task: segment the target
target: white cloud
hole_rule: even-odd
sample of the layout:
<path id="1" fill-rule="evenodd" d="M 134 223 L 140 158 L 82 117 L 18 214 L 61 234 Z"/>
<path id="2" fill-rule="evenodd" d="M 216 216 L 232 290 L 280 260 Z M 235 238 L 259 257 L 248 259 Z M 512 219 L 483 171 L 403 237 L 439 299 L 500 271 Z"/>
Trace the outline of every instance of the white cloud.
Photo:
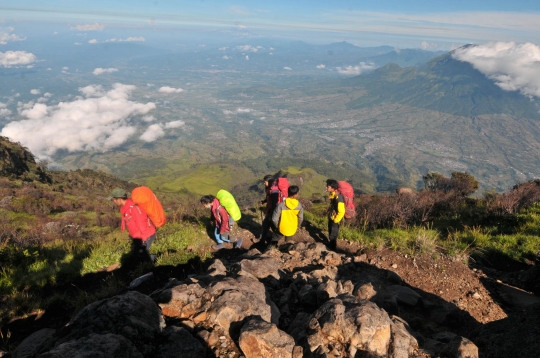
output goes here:
<path id="1" fill-rule="evenodd" d="M 179 88 L 175 88 L 167 86 L 162 86 L 164 87 L 159 88 L 158 92 L 170 94 L 171 93 L 178 93 L 183 92 L 183 89 Z"/>
<path id="2" fill-rule="evenodd" d="M 145 38 L 143 37 L 129 37 L 125 39 L 118 38 L 114 38 L 106 40 L 104 41 L 107 42 L 145 42 Z"/>
<path id="3" fill-rule="evenodd" d="M 375 69 L 375 65 L 372 63 L 368 63 L 362 62 L 357 66 L 337 67 L 336 68 L 338 72 L 338 73 L 346 75 L 360 75 L 363 71 Z"/>
<path id="4" fill-rule="evenodd" d="M 76 42 L 75 41 L 74 45 L 82 45 L 82 43 Z"/>
<path id="5" fill-rule="evenodd" d="M 248 108 L 244 108 L 240 107 L 233 111 L 229 110 L 223 110 L 223 113 L 226 115 L 237 114 L 235 113 L 243 114 L 250 113 L 254 111 L 255 110 Z"/>
<path id="6" fill-rule="evenodd" d="M 152 115 L 147 115 L 142 117 L 142 120 L 146 122 L 151 122 L 155 120 L 156 118 Z"/>
<path id="7" fill-rule="evenodd" d="M 33 89 L 29 92 L 34 95 L 38 95 L 42 93 L 41 92 L 39 89 Z"/>
<path id="8" fill-rule="evenodd" d="M 62 70 L 65 71 L 69 70 L 69 67 L 62 67 Z"/>
<path id="9" fill-rule="evenodd" d="M 317 65 L 316 68 L 319 69 L 324 69 L 326 66 L 323 64 L 319 64 L 321 65 Z"/>
<path id="10" fill-rule="evenodd" d="M 525 95 L 530 96 L 540 97 L 540 47 L 532 43 L 518 44 L 511 42 L 490 42 L 485 44 L 474 46 L 469 46 L 456 49 L 452 55 L 455 59 L 472 64 L 472 66 L 492 80 L 502 89 L 508 91 L 519 91 Z"/>
<path id="11" fill-rule="evenodd" d="M 139 138 L 144 141 L 147 142 L 152 142 L 165 135 L 164 129 L 163 128 L 161 124 L 154 124 L 149 126 L 146 130 Z"/>
<path id="12" fill-rule="evenodd" d="M 0 117 L 6 117 L 12 114 L 11 110 L 7 109 L 7 105 L 3 103 L 0 102 Z"/>
<path id="13" fill-rule="evenodd" d="M 130 123 L 132 117 L 138 115 L 145 115 L 156 107 L 154 103 L 141 103 L 130 101 L 129 98 L 136 87 L 131 85 L 116 83 L 111 90 L 106 91 L 100 86 L 93 85 L 78 89 L 84 94 L 86 98 L 78 97 L 71 102 L 61 102 L 56 105 L 47 106 L 46 104 L 36 103 L 30 108 L 26 105 L 21 103 L 21 114 L 29 119 L 9 123 L 1 130 L 0 134 L 22 143 L 39 157 L 45 158 L 53 155 L 59 150 L 66 150 L 70 152 L 109 149 L 120 145 L 136 132 L 136 128 Z"/>
<path id="14" fill-rule="evenodd" d="M 241 46 L 236 46 L 236 50 L 237 49 L 244 52 L 257 52 L 259 48 L 248 45 L 243 45 Z"/>
<path id="15" fill-rule="evenodd" d="M 52 70 L 52 68 L 48 68 L 45 70 L 50 71 Z"/>
<path id="16" fill-rule="evenodd" d="M 101 31 L 106 27 L 102 24 L 97 23 L 93 24 L 78 25 L 74 27 L 71 27 L 72 30 L 83 31 Z"/>
<path id="17" fill-rule="evenodd" d="M 52 96 L 52 94 L 48 92 L 45 92 L 43 96 L 47 98 L 53 97 Z"/>
<path id="18" fill-rule="evenodd" d="M 249 60 L 249 56 L 247 54 L 245 57 L 246 60 Z"/>
<path id="19" fill-rule="evenodd" d="M 34 65 L 30 65 L 26 66 L 26 68 L 30 69 L 34 68 Z"/>
<path id="20" fill-rule="evenodd" d="M 151 83 L 147 83 L 147 87 L 154 87 L 155 85 Z"/>
<path id="21" fill-rule="evenodd" d="M 165 128 L 168 129 L 177 128 L 181 127 L 185 125 L 185 122 L 181 120 L 176 120 L 178 121 L 174 121 L 166 123 L 165 124 Z"/>
<path id="22" fill-rule="evenodd" d="M 434 43 L 430 43 L 426 41 L 422 41 L 421 44 L 421 48 L 426 50 L 431 49 L 435 49 L 439 46 L 438 45 Z M 395 51 L 398 52 L 399 54 L 399 51 Z"/>
<path id="23" fill-rule="evenodd" d="M 287 66 L 282 68 L 285 70 L 291 71 L 293 69 Z"/>
<path id="24" fill-rule="evenodd" d="M 93 72 L 94 75 L 100 75 L 104 73 L 111 73 L 116 72 L 119 70 L 116 68 L 96 68 Z"/>
<path id="25" fill-rule="evenodd" d="M 217 50 L 224 51 L 228 49 L 228 47 L 227 47 L 222 47 Z"/>
<path id="26" fill-rule="evenodd" d="M 139 138 L 146 142 L 152 142 L 165 135 L 165 129 L 172 129 L 181 127 L 185 125 L 185 121 L 177 120 L 179 121 L 174 121 L 163 124 L 154 124 L 149 126 L 146 130 Z"/>
<path id="27" fill-rule="evenodd" d="M 0 52 L 0 66 L 8 68 L 14 66 L 23 65 L 27 65 L 36 61 L 36 58 L 34 54 L 24 51 L 7 51 L 4 53 Z"/>
<path id="28" fill-rule="evenodd" d="M 11 33 L 15 30 L 14 29 L 13 27 L 9 27 L 8 29 L 7 27 L 7 31 L 0 31 L 0 45 L 5 45 L 9 42 L 18 41 L 22 41 L 26 40 L 26 37 L 21 37 L 17 35 Z"/>
<path id="29" fill-rule="evenodd" d="M 227 60 L 230 58 L 227 56 L 225 54 L 222 58 L 226 60 Z"/>
<path id="30" fill-rule="evenodd" d="M 98 43 L 98 40 L 96 39 L 92 39 L 87 42 L 90 44 L 94 44 Z"/>

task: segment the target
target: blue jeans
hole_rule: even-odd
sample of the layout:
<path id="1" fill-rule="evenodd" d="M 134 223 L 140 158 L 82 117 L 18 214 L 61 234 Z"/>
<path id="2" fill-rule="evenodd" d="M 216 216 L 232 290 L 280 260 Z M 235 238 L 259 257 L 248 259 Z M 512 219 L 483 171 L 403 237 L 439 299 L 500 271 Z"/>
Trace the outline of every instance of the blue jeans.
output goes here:
<path id="1" fill-rule="evenodd" d="M 220 226 L 218 225 L 216 225 L 215 232 L 214 231 L 215 238 L 217 243 L 220 244 L 224 242 L 230 242 L 229 233 L 230 232 L 227 232 L 222 234 L 218 233 L 220 232 Z M 234 223 L 234 220 L 231 218 L 229 218 L 229 228 L 231 229 Z"/>

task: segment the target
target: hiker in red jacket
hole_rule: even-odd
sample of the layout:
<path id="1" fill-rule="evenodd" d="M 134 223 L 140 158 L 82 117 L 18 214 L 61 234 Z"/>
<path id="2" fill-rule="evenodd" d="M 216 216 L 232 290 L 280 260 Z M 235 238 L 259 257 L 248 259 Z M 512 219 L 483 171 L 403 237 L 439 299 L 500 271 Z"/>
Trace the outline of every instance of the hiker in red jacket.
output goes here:
<path id="1" fill-rule="evenodd" d="M 279 192 L 276 190 L 272 190 L 274 179 L 272 175 L 266 175 L 263 179 L 265 186 L 265 190 L 266 196 L 265 200 L 261 201 L 261 204 L 266 204 L 265 209 L 265 214 L 264 218 L 262 222 L 262 230 L 259 239 L 265 242 L 268 235 L 270 228 L 274 233 L 277 231 L 275 226 L 272 220 L 272 217 L 279 200 Z"/>
<path id="2" fill-rule="evenodd" d="M 140 261 L 153 262 L 156 255 L 150 255 L 150 247 L 156 237 L 156 229 L 144 210 L 134 203 L 132 199 L 127 197 L 127 192 L 123 189 L 119 188 L 115 188 L 112 192 L 108 199 L 113 201 L 114 204 L 120 208 L 122 219 L 121 230 L 124 231 L 127 224 L 129 236 L 132 241 L 132 254 Z"/>

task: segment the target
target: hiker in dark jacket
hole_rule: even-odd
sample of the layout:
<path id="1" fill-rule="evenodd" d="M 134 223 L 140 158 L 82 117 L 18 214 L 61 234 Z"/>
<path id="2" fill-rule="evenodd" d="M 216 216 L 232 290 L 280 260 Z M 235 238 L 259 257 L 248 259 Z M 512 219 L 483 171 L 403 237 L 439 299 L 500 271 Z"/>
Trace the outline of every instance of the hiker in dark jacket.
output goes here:
<path id="1" fill-rule="evenodd" d="M 276 234 L 274 236 L 273 241 L 278 241 L 283 238 L 287 241 L 291 241 L 303 221 L 303 208 L 297 199 L 299 190 L 299 187 L 293 185 L 288 188 L 288 194 L 284 201 L 277 205 L 276 210 L 274 211 L 272 219 L 274 224 L 277 228 Z"/>
<path id="2" fill-rule="evenodd" d="M 328 238 L 330 242 L 329 245 L 331 249 L 335 250 L 337 246 L 337 238 L 339 233 L 339 229 L 344 217 L 346 212 L 344 199 L 342 195 L 338 193 L 338 182 L 333 179 L 328 179 L 326 183 L 326 190 L 329 194 L 330 204 L 328 211 Z"/>
<path id="3" fill-rule="evenodd" d="M 234 238 L 230 235 L 231 228 L 234 222 L 225 208 L 220 203 L 218 199 L 212 195 L 205 195 L 200 200 L 201 204 L 206 208 L 211 210 L 212 220 L 214 221 L 215 227 L 214 235 L 217 243 L 217 245 L 212 246 L 212 249 L 217 250 L 224 248 L 223 242 L 237 243 L 237 246 L 241 246 L 241 241 Z"/>
<path id="4" fill-rule="evenodd" d="M 129 236 L 132 241 L 131 255 L 139 261 L 146 262 L 153 262 L 156 256 L 150 254 L 150 247 L 156 237 L 156 229 L 146 213 L 141 207 L 134 203 L 132 199 L 128 197 L 127 192 L 121 188 L 115 188 L 107 200 L 112 200 L 115 205 L 119 207 L 122 217 L 121 230 L 124 231 L 127 225 Z"/>
<path id="5" fill-rule="evenodd" d="M 262 230 L 259 239 L 265 241 L 271 228 L 273 232 L 277 231 L 275 226 L 272 220 L 272 216 L 278 203 L 279 199 L 279 191 L 273 190 L 272 191 L 272 187 L 274 180 L 272 175 L 267 175 L 262 179 L 264 180 L 266 197 L 260 204 L 266 204 L 265 209 L 265 215 L 262 224 Z"/>

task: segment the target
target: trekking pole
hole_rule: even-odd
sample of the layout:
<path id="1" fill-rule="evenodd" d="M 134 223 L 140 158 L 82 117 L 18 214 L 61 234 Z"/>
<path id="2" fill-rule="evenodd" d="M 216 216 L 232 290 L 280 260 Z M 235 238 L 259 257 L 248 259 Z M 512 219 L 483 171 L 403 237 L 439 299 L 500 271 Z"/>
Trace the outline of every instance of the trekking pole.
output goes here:
<path id="1" fill-rule="evenodd" d="M 264 221 L 263 216 L 263 212 L 261 208 L 262 207 L 259 207 L 259 211 L 260 215 L 261 225 L 263 224 L 263 219 Z"/>

